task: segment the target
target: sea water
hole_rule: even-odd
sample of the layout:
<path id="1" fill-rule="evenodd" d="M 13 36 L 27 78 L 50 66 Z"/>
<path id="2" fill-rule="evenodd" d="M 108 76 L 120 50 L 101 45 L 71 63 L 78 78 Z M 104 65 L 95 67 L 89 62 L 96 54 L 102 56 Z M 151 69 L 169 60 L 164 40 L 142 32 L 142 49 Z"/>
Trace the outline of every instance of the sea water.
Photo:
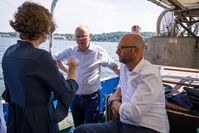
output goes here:
<path id="1" fill-rule="evenodd" d="M 11 45 L 15 44 L 17 42 L 18 38 L 6 37 L 0 37 L 0 96 L 5 88 L 3 80 L 2 69 L 1 65 L 2 57 L 6 49 Z M 116 51 L 117 43 L 115 42 L 92 42 L 92 43 L 100 46 L 104 48 L 111 57 L 119 64 L 118 57 L 115 52 Z M 75 41 L 59 40 L 53 40 L 53 54 L 56 54 L 62 51 L 66 48 L 70 46 L 73 46 L 77 45 Z M 101 79 L 106 77 L 110 77 L 115 75 L 110 69 L 101 67 L 101 74 L 100 72 Z M 41 44 L 39 48 L 44 49 L 48 51 L 49 51 L 49 40 L 47 40 L 47 41 L 42 44 Z M 14 65 L 13 68 L 14 70 Z M 62 73 L 65 75 L 63 72 Z"/>

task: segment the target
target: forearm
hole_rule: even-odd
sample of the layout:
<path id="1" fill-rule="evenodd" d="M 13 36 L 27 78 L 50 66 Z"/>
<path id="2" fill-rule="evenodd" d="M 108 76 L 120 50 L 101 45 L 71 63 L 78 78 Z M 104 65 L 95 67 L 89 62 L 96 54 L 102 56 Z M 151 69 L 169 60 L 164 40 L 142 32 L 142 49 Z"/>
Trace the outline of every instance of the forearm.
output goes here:
<path id="1" fill-rule="evenodd" d="M 120 97 L 121 99 L 121 88 L 119 86 L 115 91 L 113 95 L 116 97 Z"/>
<path id="2" fill-rule="evenodd" d="M 118 75 L 120 75 L 120 70 L 117 64 L 115 64 L 112 69 L 112 71 Z"/>
<path id="3" fill-rule="evenodd" d="M 117 113 L 118 114 L 119 114 L 119 110 L 121 105 L 121 102 L 119 101 L 114 100 L 113 102 L 112 100 L 111 108 L 113 108 Z"/>
<path id="4" fill-rule="evenodd" d="M 57 60 L 56 63 L 59 68 L 65 72 L 68 73 L 68 70 L 61 61 Z"/>
<path id="5" fill-rule="evenodd" d="M 65 67 L 61 68 L 60 69 L 66 73 L 68 73 L 68 69 Z"/>
<path id="6" fill-rule="evenodd" d="M 72 65 L 69 65 L 68 73 L 68 77 L 66 78 L 70 79 L 74 79 L 75 81 L 76 77 L 76 66 Z"/>
<path id="7" fill-rule="evenodd" d="M 117 88 L 114 94 L 109 96 L 108 101 L 109 104 L 112 108 L 113 103 L 117 102 L 120 103 L 121 101 L 121 93 L 120 95 L 121 91 L 120 88 Z M 117 110 L 117 107 L 116 108 Z M 118 109 L 118 111 L 119 111 L 119 110 Z"/>

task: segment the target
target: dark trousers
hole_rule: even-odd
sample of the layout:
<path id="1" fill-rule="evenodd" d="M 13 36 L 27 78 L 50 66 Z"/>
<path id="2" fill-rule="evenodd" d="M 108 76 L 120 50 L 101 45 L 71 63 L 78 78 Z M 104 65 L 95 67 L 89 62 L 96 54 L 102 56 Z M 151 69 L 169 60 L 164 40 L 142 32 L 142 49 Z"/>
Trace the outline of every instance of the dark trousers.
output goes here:
<path id="1" fill-rule="evenodd" d="M 94 93 L 89 95 L 75 95 L 75 97 L 72 104 L 71 109 L 75 126 L 76 127 L 82 124 L 87 123 L 97 123 L 98 121 L 99 112 L 100 98 L 100 91 L 98 91 Z"/>
<path id="2" fill-rule="evenodd" d="M 74 133 L 158 133 L 158 132 L 148 128 L 143 127 L 139 127 L 127 124 L 122 123 L 118 120 L 113 120 L 115 121 L 110 121 L 103 123 L 97 123 L 85 124 L 78 127 L 74 130 Z"/>

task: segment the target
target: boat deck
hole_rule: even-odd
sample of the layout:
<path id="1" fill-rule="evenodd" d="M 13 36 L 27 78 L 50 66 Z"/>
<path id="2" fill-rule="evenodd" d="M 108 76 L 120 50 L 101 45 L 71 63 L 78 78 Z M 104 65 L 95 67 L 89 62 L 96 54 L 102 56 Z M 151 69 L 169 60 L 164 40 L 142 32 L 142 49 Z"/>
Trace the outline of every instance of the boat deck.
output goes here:
<path id="1" fill-rule="evenodd" d="M 172 87 L 172 89 L 171 93 L 168 94 L 171 95 L 176 95 L 181 93 L 185 91 L 183 88 L 184 87 L 190 87 L 199 88 L 199 70 L 195 69 L 191 69 L 174 67 L 163 66 L 163 67 L 158 66 L 159 71 L 160 71 L 163 83 L 168 85 Z M 174 102 L 168 102 L 168 100 L 166 104 L 167 112 L 168 116 L 170 125 L 170 133 L 174 133 L 178 132 L 185 133 L 194 133 L 199 127 L 199 116 L 193 115 L 191 111 L 191 110 L 185 108 L 179 105 Z M 180 122 L 181 124 L 178 123 Z M 183 124 L 182 122 L 183 120 Z"/>
<path id="2" fill-rule="evenodd" d="M 172 93 L 175 95 L 176 94 L 180 93 L 184 91 L 183 88 L 184 86 L 189 87 L 198 87 L 199 89 L 199 70 L 197 69 L 190 69 L 186 68 L 172 67 L 165 66 L 161 67 L 158 66 L 158 68 L 160 71 L 160 72 L 162 79 L 163 83 L 165 83 L 171 85 L 173 89 Z"/>

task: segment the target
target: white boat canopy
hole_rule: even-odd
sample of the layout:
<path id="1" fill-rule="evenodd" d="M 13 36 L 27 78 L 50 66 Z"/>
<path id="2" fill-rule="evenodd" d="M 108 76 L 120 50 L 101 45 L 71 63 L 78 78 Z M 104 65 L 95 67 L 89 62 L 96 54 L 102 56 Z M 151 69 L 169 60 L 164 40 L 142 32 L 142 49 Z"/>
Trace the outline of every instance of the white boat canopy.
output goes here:
<path id="1" fill-rule="evenodd" d="M 187 36 L 191 36 L 199 40 L 199 0 L 147 0 L 165 9 L 160 15 L 157 22 L 157 27 L 156 32 L 157 30 L 157 36 L 182 36 L 180 37 Z"/>
<path id="2" fill-rule="evenodd" d="M 192 9 L 199 8 L 199 0 L 147 0 L 150 1 L 158 5 L 159 6 L 160 6 L 166 9 L 172 9 L 174 8 L 183 10 L 181 9 Z"/>

